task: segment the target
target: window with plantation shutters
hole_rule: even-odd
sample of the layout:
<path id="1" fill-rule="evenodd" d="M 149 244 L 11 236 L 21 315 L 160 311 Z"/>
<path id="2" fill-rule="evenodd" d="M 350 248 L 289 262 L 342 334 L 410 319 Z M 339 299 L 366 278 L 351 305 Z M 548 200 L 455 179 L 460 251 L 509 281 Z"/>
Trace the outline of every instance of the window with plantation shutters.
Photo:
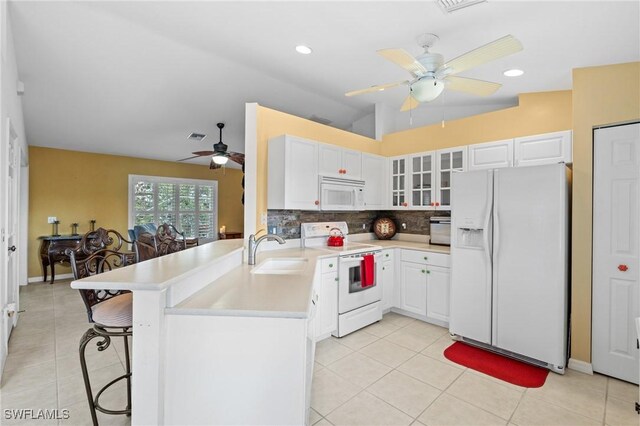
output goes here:
<path id="1" fill-rule="evenodd" d="M 150 176 L 129 175 L 129 227 L 149 223 L 157 224 L 168 223 L 173 225 L 188 238 L 199 238 L 201 242 L 211 241 L 217 239 L 217 181 L 186 179 Z"/>

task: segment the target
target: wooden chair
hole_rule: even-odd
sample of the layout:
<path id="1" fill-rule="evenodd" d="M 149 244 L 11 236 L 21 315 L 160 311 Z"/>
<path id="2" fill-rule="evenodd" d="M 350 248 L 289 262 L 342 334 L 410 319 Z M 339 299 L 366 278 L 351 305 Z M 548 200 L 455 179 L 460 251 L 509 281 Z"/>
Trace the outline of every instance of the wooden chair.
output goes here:
<path id="1" fill-rule="evenodd" d="M 132 336 L 132 293 L 128 291 L 114 290 L 79 290 L 86 307 L 89 321 L 93 326 L 81 337 L 79 349 L 80 361 L 86 391 L 91 413 L 93 424 L 98 425 L 96 410 L 108 414 L 131 416 L 131 369 L 128 337 Z M 135 253 L 131 252 L 120 251 L 126 243 L 131 243 L 125 239 L 117 231 L 100 228 L 84 235 L 78 249 L 67 252 L 71 260 L 72 271 L 75 279 L 80 279 L 106 272 L 135 263 L 136 258 Z M 85 353 L 87 344 L 95 338 L 100 338 L 96 345 L 98 351 L 103 351 L 109 347 L 112 337 L 123 337 L 124 341 L 126 373 L 113 380 L 99 390 L 94 399 L 88 372 Z M 111 410 L 103 408 L 99 403 L 99 398 L 106 389 L 123 379 L 127 380 L 127 407 L 122 410 Z"/>
<path id="2" fill-rule="evenodd" d="M 158 227 L 156 234 L 156 249 L 159 257 L 161 256 L 187 249 L 185 234 L 180 232 L 172 225 L 165 223 Z"/>
<path id="3" fill-rule="evenodd" d="M 145 232 L 138 235 L 136 239 L 133 244 L 137 262 L 142 262 L 154 258 L 158 257 L 158 253 L 156 245 L 156 239 L 154 235 L 150 233 Z"/>

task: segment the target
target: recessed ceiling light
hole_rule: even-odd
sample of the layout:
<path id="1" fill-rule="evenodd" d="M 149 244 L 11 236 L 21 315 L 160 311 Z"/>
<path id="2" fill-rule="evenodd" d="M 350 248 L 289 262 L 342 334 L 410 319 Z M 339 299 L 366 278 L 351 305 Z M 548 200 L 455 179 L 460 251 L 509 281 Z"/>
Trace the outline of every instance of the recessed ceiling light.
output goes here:
<path id="1" fill-rule="evenodd" d="M 524 71 L 519 69 L 510 69 L 505 71 L 504 70 L 503 74 L 508 77 L 516 77 L 520 76 L 524 74 Z"/>
<path id="2" fill-rule="evenodd" d="M 311 53 L 312 53 L 312 49 L 310 47 L 303 45 L 299 45 L 295 48 L 298 53 L 307 55 Z"/>

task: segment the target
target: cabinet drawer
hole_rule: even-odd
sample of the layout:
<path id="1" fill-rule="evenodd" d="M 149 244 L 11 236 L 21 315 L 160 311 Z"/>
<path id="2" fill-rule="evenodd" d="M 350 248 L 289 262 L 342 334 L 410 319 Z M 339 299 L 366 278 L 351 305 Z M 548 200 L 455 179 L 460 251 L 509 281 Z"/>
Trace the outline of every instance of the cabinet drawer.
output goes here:
<path id="1" fill-rule="evenodd" d="M 322 273 L 337 272 L 338 270 L 338 259 L 334 257 L 334 258 L 321 259 L 321 271 Z"/>
<path id="2" fill-rule="evenodd" d="M 404 261 L 446 267 L 450 267 L 450 255 L 439 253 L 429 252 L 423 251 L 402 249 L 401 260 Z"/>

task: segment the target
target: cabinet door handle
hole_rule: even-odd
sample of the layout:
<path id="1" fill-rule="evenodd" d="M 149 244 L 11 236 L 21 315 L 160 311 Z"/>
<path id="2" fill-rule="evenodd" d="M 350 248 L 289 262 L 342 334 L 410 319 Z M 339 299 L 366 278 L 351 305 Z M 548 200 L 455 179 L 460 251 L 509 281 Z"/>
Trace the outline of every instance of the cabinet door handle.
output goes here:
<path id="1" fill-rule="evenodd" d="M 385 270 L 385 267 L 382 267 L 382 270 Z"/>
<path id="2" fill-rule="evenodd" d="M 430 270 L 427 270 L 426 273 L 429 274 L 430 274 Z"/>
<path id="3" fill-rule="evenodd" d="M 339 281 L 339 278 L 337 277 L 333 280 L 337 282 Z"/>
<path id="4" fill-rule="evenodd" d="M 320 204 L 319 200 L 316 200 L 314 203 L 316 206 Z"/>
<path id="5" fill-rule="evenodd" d="M 422 273 L 426 273 L 426 270 L 422 269 L 424 270 L 421 270 Z"/>
<path id="6" fill-rule="evenodd" d="M 329 268 L 332 268 L 333 266 L 333 264 L 329 264 Z"/>
<path id="7" fill-rule="evenodd" d="M 387 253 L 384 255 L 387 257 L 389 257 L 389 254 Z"/>
<path id="8" fill-rule="evenodd" d="M 425 257 L 423 258 L 425 261 L 429 259 L 428 258 L 427 256 L 423 256 Z"/>
<path id="9" fill-rule="evenodd" d="M 628 266 L 625 264 L 622 264 L 618 265 L 618 270 L 622 272 L 626 272 L 628 270 Z"/>

